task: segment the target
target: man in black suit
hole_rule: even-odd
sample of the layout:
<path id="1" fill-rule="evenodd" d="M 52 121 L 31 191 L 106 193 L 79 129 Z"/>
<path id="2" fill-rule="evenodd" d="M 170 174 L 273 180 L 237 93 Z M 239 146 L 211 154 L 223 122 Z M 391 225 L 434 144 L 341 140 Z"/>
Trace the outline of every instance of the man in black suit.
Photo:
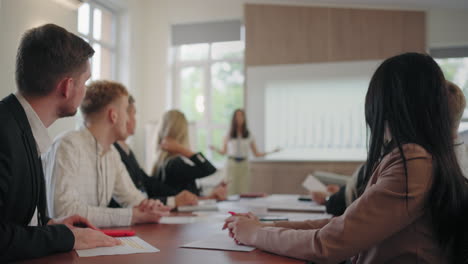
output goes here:
<path id="1" fill-rule="evenodd" d="M 94 50 L 84 40 L 56 25 L 48 24 L 31 30 L 24 34 L 17 53 L 16 70 L 17 93 L 9 95 L 0 102 L 0 263 L 29 258 L 39 257 L 58 252 L 102 246 L 110 246 L 119 244 L 118 240 L 109 237 L 98 231 L 84 218 L 77 215 L 61 219 L 50 219 L 47 215 L 46 191 L 40 156 L 49 148 L 50 142 L 46 128 L 59 118 L 74 115 L 84 95 L 86 81 L 90 76 L 89 58 L 94 54 Z"/>

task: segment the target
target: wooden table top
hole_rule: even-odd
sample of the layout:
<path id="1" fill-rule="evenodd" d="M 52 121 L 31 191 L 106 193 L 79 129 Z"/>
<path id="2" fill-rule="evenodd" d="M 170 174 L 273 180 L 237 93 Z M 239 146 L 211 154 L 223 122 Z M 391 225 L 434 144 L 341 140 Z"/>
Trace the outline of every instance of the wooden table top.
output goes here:
<path id="1" fill-rule="evenodd" d="M 303 263 L 306 261 L 280 256 L 262 251 L 257 249 L 251 252 L 239 252 L 229 251 L 180 248 L 180 246 L 209 236 L 213 233 L 218 232 L 222 224 L 221 222 L 197 222 L 189 224 L 152 224 L 138 225 L 130 227 L 123 227 L 120 229 L 131 229 L 136 231 L 136 235 L 160 250 L 160 252 L 110 256 L 88 257 L 84 257 L 80 258 L 75 251 L 53 255 L 46 257 L 32 260 L 28 260 L 20 263 L 31 263 L 44 264 L 65 263 L 82 264 L 97 263 L 101 264 L 110 263 L 114 264 L 127 263 L 136 264 L 155 263 L 168 264 L 191 263 L 265 263 L 273 264 L 278 263 L 284 264 Z"/>

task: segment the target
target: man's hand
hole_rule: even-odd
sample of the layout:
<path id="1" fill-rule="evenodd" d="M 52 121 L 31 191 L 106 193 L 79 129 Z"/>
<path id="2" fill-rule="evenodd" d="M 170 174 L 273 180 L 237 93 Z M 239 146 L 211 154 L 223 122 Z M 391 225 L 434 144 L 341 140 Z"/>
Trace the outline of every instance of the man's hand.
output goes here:
<path id="1" fill-rule="evenodd" d="M 327 190 L 330 194 L 334 194 L 338 192 L 340 190 L 340 186 L 333 184 L 329 184 L 331 185 L 327 185 Z"/>
<path id="2" fill-rule="evenodd" d="M 312 200 L 316 202 L 317 204 L 324 205 L 326 202 L 326 198 L 328 195 L 328 193 L 323 192 L 319 192 L 315 191 L 317 192 L 311 192 L 311 196 Z"/>
<path id="3" fill-rule="evenodd" d="M 311 192 L 311 196 L 312 200 L 319 204 L 323 205 L 326 203 L 327 197 L 338 192 L 340 190 L 340 186 L 332 184 L 331 185 L 327 185 L 327 192 Z"/>
<path id="4" fill-rule="evenodd" d="M 121 241 L 106 235 L 100 231 L 95 230 L 88 228 L 78 228 L 67 225 L 73 233 L 75 240 L 74 249 L 76 250 L 85 249 L 89 249 L 99 247 L 107 247 L 120 245 Z"/>
<path id="5" fill-rule="evenodd" d="M 98 228 L 91 224 L 88 219 L 76 214 L 71 216 L 60 218 L 55 219 L 51 219 L 48 223 L 48 225 L 64 224 L 69 226 L 86 228 L 87 227 L 96 230 L 98 230 Z"/>
<path id="6" fill-rule="evenodd" d="M 186 190 L 183 190 L 175 196 L 175 200 L 176 206 L 195 205 L 199 204 L 198 203 L 198 197 L 194 194 Z"/>
<path id="7" fill-rule="evenodd" d="M 144 199 L 139 205 L 134 207 L 133 209 L 132 224 L 147 223 L 158 223 L 160 218 L 163 216 L 168 216 L 171 208 L 162 204 L 159 200 L 149 199 Z"/>
<path id="8" fill-rule="evenodd" d="M 150 199 L 145 199 L 137 206 L 142 212 L 154 210 L 163 211 L 170 211 L 171 208 L 164 205 L 160 200 Z"/>
<path id="9" fill-rule="evenodd" d="M 212 192 L 207 198 L 211 199 L 215 199 L 221 201 L 223 201 L 227 199 L 227 184 L 223 182 L 221 183 L 215 187 Z"/>

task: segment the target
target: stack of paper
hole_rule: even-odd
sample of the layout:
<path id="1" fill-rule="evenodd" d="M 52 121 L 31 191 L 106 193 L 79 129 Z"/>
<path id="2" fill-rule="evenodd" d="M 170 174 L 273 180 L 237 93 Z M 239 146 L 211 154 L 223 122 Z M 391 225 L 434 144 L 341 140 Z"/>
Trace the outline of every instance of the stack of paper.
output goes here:
<path id="1" fill-rule="evenodd" d="M 216 203 L 216 200 L 208 199 L 210 200 L 203 200 L 199 201 L 198 205 L 192 206 L 179 206 L 178 209 L 179 212 L 183 212 L 202 211 L 217 211 L 218 209 L 218 207 Z"/>
<path id="2" fill-rule="evenodd" d="M 76 250 L 78 256 L 83 257 L 90 257 L 108 255 L 119 255 L 139 253 L 150 253 L 159 252 L 160 250 L 152 246 L 138 237 L 134 236 L 132 237 L 124 237 L 116 238 L 122 241 L 122 245 L 111 247 L 103 247 L 91 249 L 81 250 Z"/>
<path id="3" fill-rule="evenodd" d="M 258 198 L 254 200 L 241 200 L 240 205 L 244 204 L 248 206 L 258 205 L 259 206 L 264 206 L 268 208 L 268 210 L 295 211 L 301 211 L 310 212 L 325 211 L 325 206 L 319 205 L 312 201 L 300 201 L 299 199 L 300 195 L 279 194 L 275 194 L 264 198 Z"/>
<path id="4" fill-rule="evenodd" d="M 310 192 L 327 192 L 327 187 L 315 177 L 312 175 L 308 175 L 306 179 L 304 181 L 302 185 L 305 188 Z"/>

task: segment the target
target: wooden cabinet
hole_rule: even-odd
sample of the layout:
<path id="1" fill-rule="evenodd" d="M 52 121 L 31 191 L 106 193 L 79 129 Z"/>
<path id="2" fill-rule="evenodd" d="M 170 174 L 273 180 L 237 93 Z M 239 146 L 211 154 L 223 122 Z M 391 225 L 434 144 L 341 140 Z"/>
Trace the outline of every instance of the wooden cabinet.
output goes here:
<path id="1" fill-rule="evenodd" d="M 339 174 L 351 176 L 353 172 L 357 169 L 362 162 L 333 162 L 315 161 L 305 162 L 283 161 L 279 162 L 263 161 L 257 161 L 253 162 L 250 162 L 251 184 L 250 192 L 260 192 L 282 194 L 305 194 L 308 192 L 302 187 L 302 183 L 309 174 L 315 171 L 320 171 L 331 172 Z"/>
<path id="2" fill-rule="evenodd" d="M 251 66 L 260 65 L 293 64 L 335 61 L 366 60 L 383 59 L 404 52 L 425 52 L 425 13 L 421 11 L 384 10 L 364 9 L 289 6 L 267 5 L 254 5 L 248 4 L 245 8 L 246 46 L 246 65 Z"/>

